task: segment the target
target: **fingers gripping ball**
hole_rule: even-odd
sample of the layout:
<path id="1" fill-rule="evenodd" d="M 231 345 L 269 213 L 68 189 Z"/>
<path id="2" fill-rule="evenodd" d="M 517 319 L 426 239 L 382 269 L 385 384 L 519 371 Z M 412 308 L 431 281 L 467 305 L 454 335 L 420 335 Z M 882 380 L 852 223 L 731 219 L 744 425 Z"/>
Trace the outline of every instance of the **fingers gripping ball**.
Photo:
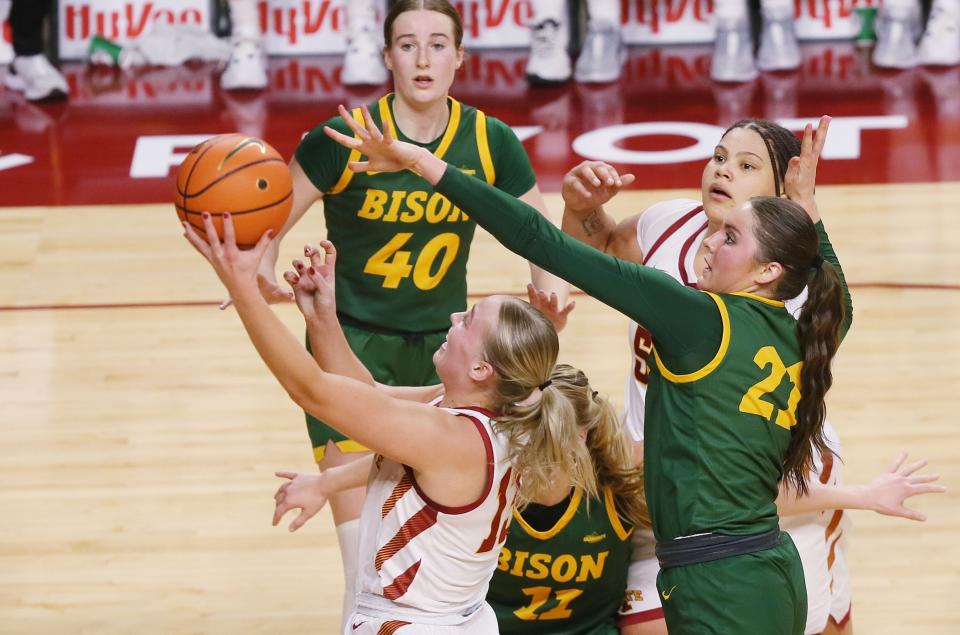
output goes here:
<path id="1" fill-rule="evenodd" d="M 219 236 L 223 238 L 223 213 L 228 212 L 232 216 L 238 247 L 253 247 L 266 230 L 273 229 L 275 235 L 279 233 L 288 216 L 292 206 L 292 179 L 286 163 L 277 151 L 263 140 L 238 134 L 226 134 L 210 138 L 193 148 L 180 165 L 177 177 L 175 204 L 179 218 L 190 223 L 202 237 L 205 233 L 201 214 L 205 211 L 210 213 Z"/>

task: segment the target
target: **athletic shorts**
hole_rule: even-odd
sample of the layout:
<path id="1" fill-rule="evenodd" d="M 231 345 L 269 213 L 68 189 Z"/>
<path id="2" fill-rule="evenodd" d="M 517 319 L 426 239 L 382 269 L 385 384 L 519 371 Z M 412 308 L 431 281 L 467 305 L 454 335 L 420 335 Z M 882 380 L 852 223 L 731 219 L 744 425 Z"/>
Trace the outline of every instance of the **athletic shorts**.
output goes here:
<path id="1" fill-rule="evenodd" d="M 388 334 L 370 331 L 350 325 L 341 325 L 349 346 L 378 382 L 389 385 L 410 386 L 425 386 L 439 383 L 433 361 L 433 355 L 446 338 L 447 331 L 411 334 Z M 314 450 L 314 456 L 317 463 L 322 461 L 328 441 L 333 441 L 342 452 L 366 452 L 367 448 L 347 437 L 325 423 L 305 413 L 308 433 Z"/>
<path id="2" fill-rule="evenodd" d="M 660 571 L 657 584 L 662 600 L 665 619 L 670 635 L 742 635 L 746 634 L 781 635 L 802 635 L 806 621 L 807 606 L 802 565 L 794 544 L 788 534 L 782 533 L 776 547 L 760 551 L 687 566 L 671 567 Z"/>
<path id="3" fill-rule="evenodd" d="M 651 529 L 638 527 L 634 531 L 631 539 L 633 548 L 629 566 L 626 590 L 624 600 L 619 610 L 617 623 L 619 627 L 663 619 L 663 611 L 656 583 L 660 568 L 655 553 L 655 539 Z"/>
<path id="4" fill-rule="evenodd" d="M 399 635 L 489 635 L 498 633 L 497 621 L 493 609 L 486 603 L 465 622 L 454 626 L 415 624 L 399 619 L 370 616 L 355 611 L 345 626 L 344 635 L 391 635 L 395 633 Z"/>

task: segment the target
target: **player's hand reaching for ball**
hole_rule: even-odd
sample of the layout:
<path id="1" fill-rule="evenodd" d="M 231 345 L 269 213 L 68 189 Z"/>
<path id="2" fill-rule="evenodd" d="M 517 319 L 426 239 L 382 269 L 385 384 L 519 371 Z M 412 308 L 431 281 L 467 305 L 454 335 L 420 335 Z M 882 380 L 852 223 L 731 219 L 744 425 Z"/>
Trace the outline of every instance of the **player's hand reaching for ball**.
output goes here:
<path id="1" fill-rule="evenodd" d="M 614 167 L 601 161 L 585 161 L 572 169 L 564 176 L 562 184 L 562 195 L 565 205 L 574 212 L 582 212 L 598 208 L 610 200 L 624 187 L 632 183 L 636 178 L 631 174 L 620 175 Z"/>
<path id="2" fill-rule="evenodd" d="M 203 212 L 202 217 L 206 236 L 199 235 L 189 223 L 183 222 L 186 238 L 197 251 L 201 253 L 213 267 L 219 278 L 233 298 L 237 292 L 247 289 L 252 289 L 259 293 L 256 280 L 260 262 L 272 238 L 272 229 L 265 232 L 253 248 L 248 250 L 242 250 L 238 248 L 232 219 L 228 213 L 223 215 L 224 238 L 221 242 L 210 214 Z"/>
<path id="3" fill-rule="evenodd" d="M 307 321 L 312 322 L 328 320 L 336 321 L 335 273 L 336 249 L 330 240 L 322 240 L 318 248 L 311 245 L 304 246 L 304 255 L 308 260 L 308 264 L 298 260 L 293 261 L 294 271 L 284 272 L 284 279 L 291 285 L 296 302 Z"/>
<path id="4" fill-rule="evenodd" d="M 292 532 L 300 528 L 326 504 L 328 497 L 324 487 L 324 473 L 281 471 L 277 471 L 275 476 L 289 480 L 280 486 L 274 496 L 275 500 L 275 508 L 272 523 L 276 527 L 287 512 L 294 509 L 299 509 L 300 513 L 289 525 L 288 530 Z"/>

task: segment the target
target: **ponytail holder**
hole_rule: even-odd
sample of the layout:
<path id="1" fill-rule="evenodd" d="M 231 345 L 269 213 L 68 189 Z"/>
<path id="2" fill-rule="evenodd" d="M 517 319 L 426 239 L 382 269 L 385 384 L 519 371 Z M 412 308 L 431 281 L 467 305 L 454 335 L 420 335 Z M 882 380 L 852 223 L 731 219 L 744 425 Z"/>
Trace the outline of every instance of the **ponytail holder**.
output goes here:
<path id="1" fill-rule="evenodd" d="M 811 269 L 815 270 L 819 270 L 824 262 L 824 258 L 818 253 L 813 258 L 810 265 Z"/>
<path id="2" fill-rule="evenodd" d="M 541 392 L 543 391 L 552 384 L 552 380 L 551 379 L 547 379 L 546 381 L 538 386 L 538 388 Z"/>

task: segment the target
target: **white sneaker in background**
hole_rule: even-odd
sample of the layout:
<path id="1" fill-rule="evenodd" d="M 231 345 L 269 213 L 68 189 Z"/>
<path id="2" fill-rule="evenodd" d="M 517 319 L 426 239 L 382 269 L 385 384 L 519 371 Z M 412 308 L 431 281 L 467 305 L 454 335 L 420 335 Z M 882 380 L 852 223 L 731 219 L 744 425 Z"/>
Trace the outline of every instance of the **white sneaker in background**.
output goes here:
<path id="1" fill-rule="evenodd" d="M 266 64 L 266 57 L 261 42 L 253 39 L 240 39 L 233 43 L 229 60 L 225 69 L 220 78 L 220 84 L 223 89 L 230 90 L 260 90 L 265 88 L 268 83 Z"/>
<path id="2" fill-rule="evenodd" d="M 621 33 L 618 26 L 605 22 L 596 23 L 590 20 L 587 30 L 584 45 L 576 62 L 574 72 L 574 78 L 577 82 L 590 83 L 609 83 L 619 79 L 624 56 Z"/>
<path id="3" fill-rule="evenodd" d="M 882 68 L 903 69 L 915 67 L 918 58 L 914 32 L 916 18 L 912 10 L 898 9 L 881 9 L 877 18 L 876 31 L 877 41 L 872 53 L 872 60 L 875 65 Z"/>
<path id="4" fill-rule="evenodd" d="M 563 25 L 551 18 L 531 27 L 531 44 L 526 69 L 527 80 L 532 84 L 552 84 L 565 82 L 571 78 L 571 63 L 567 48 L 568 38 Z"/>
<path id="5" fill-rule="evenodd" d="M 716 37 L 710 72 L 711 79 L 722 82 L 746 82 L 755 79 L 758 73 L 754 60 L 752 39 L 750 33 L 749 20 L 745 17 L 730 21 L 717 19 Z"/>
<path id="6" fill-rule="evenodd" d="M 801 58 L 792 14 L 777 16 L 762 12 L 762 25 L 759 48 L 756 63 L 760 70 L 771 71 L 793 70 L 800 66 Z"/>
<path id="7" fill-rule="evenodd" d="M 28 101 L 37 101 L 67 98 L 69 91 L 65 77 L 49 61 L 43 54 L 27 56 L 16 56 L 8 67 L 4 80 L 4 84 L 8 89 L 23 92 Z"/>
<path id="8" fill-rule="evenodd" d="M 355 32 L 348 40 L 341 77 L 342 85 L 379 85 L 385 83 L 388 78 L 388 72 L 384 65 L 382 55 L 383 44 L 380 40 L 375 25 L 370 28 L 362 28 Z"/>
<path id="9" fill-rule="evenodd" d="M 918 55 L 919 63 L 925 65 L 948 66 L 960 64 L 960 15 L 948 12 L 934 6 L 928 19 L 925 31 L 918 48 Z"/>

